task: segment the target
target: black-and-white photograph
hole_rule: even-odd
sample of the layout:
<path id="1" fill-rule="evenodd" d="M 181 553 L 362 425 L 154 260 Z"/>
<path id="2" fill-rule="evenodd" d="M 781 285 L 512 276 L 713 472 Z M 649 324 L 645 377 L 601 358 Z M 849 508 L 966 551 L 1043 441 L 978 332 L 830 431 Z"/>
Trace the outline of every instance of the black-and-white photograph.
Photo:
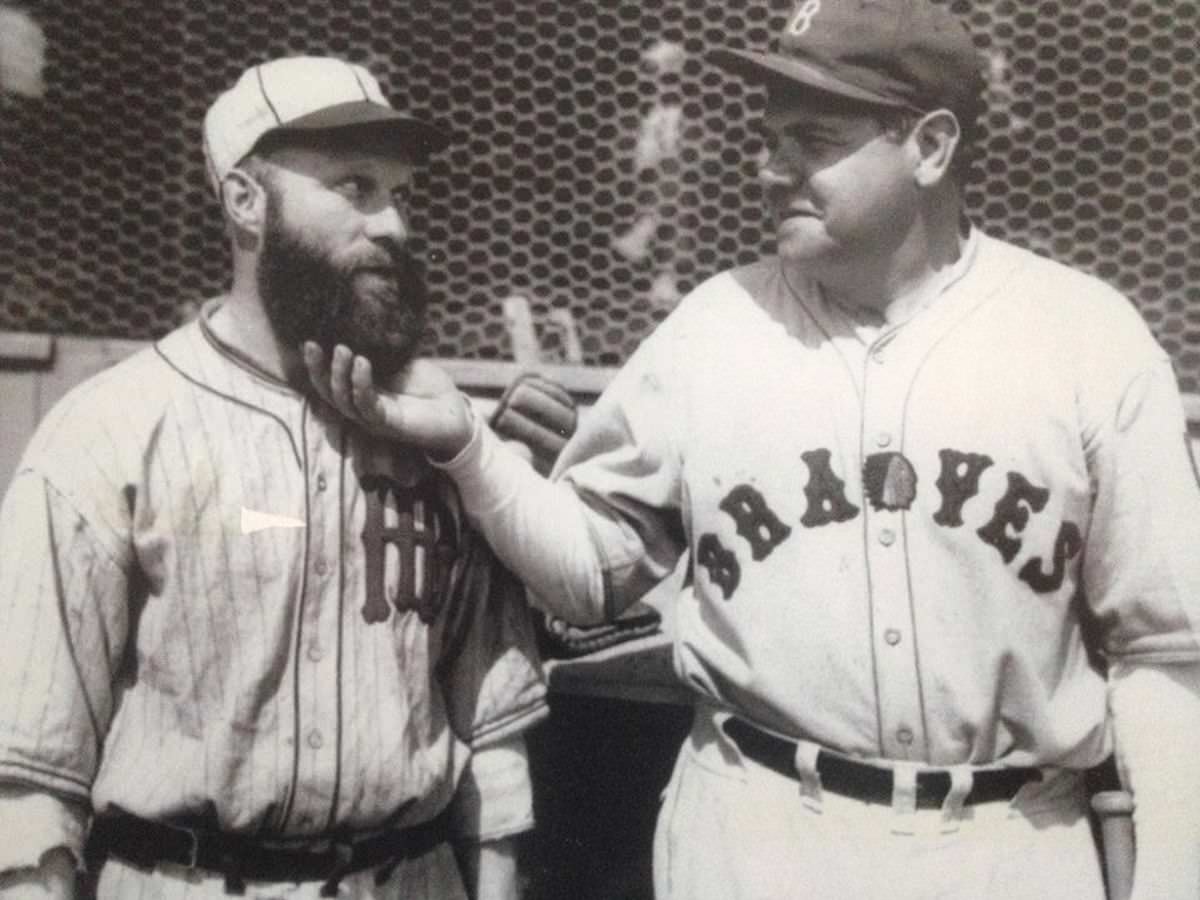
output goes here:
<path id="1" fill-rule="evenodd" d="M 0 0 L 0 900 L 1185 900 L 1200 900 L 1200 7 L 1196 0 L 243 0 Z"/>

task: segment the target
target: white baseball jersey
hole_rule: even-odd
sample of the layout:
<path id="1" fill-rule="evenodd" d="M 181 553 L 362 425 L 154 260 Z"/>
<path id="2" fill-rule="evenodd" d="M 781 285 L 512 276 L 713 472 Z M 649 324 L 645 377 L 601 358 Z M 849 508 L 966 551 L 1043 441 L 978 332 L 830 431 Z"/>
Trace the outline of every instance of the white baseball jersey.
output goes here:
<path id="1" fill-rule="evenodd" d="M 469 512 L 545 603 L 572 618 L 616 610 L 657 583 L 685 550 L 691 554 L 692 579 L 677 602 L 675 660 L 678 674 L 704 698 L 779 733 L 857 756 L 932 763 L 1091 766 L 1108 754 L 1105 681 L 1087 652 L 1157 662 L 1200 659 L 1196 614 L 1200 588 L 1200 495 L 1185 444 L 1185 420 L 1170 364 L 1129 302 L 1098 281 L 1004 243 L 975 233 L 947 287 L 906 321 L 867 340 L 809 279 L 772 259 L 719 275 L 693 291 L 635 354 L 580 425 L 557 470 L 585 501 L 583 512 L 525 485 L 540 508 L 523 513 L 515 475 L 487 434 L 451 464 Z M 557 515 L 553 540 L 533 540 L 538 522 Z"/>
<path id="2" fill-rule="evenodd" d="M 467 783 L 461 831 L 496 838 L 532 823 L 527 779 L 471 777 L 471 754 L 509 745 L 545 712 L 545 690 L 522 590 L 463 521 L 454 486 L 419 457 L 376 442 L 219 345 L 201 320 L 175 331 L 159 343 L 75 389 L 43 421 L 7 494 L 0 525 L 0 779 L 153 819 L 211 813 L 224 830 L 292 837 L 411 824 L 432 818 Z M 288 517 L 303 527 L 243 528 L 264 522 L 263 515 Z M 513 812 L 505 822 L 489 809 L 497 803 Z"/>

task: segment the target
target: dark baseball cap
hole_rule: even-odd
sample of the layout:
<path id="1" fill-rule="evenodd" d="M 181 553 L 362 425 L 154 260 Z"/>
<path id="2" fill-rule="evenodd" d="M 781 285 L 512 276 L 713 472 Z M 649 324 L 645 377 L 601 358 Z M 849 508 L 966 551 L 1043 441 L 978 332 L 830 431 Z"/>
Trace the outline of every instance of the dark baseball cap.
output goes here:
<path id="1" fill-rule="evenodd" d="M 922 112 L 947 107 L 966 125 L 975 120 L 982 109 L 984 86 L 983 62 L 962 22 L 946 8 L 926 0 L 802 0 L 796 3 L 772 52 L 755 52 L 724 47 L 707 53 L 708 61 L 756 83 L 785 81 L 853 100 Z"/>

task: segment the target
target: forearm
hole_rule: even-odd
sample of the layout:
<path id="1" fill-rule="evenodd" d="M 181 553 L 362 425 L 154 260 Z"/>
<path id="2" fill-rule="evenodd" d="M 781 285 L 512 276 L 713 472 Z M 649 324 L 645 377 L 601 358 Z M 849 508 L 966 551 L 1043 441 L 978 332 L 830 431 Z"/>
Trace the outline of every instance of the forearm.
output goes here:
<path id="1" fill-rule="evenodd" d="M 517 735 L 475 752 L 459 786 L 455 801 L 455 829 L 459 836 L 454 842 L 455 852 L 469 897 L 481 900 L 511 900 L 520 896 L 515 836 L 532 828 L 534 823 L 531 781 L 524 737 Z"/>
<path id="2" fill-rule="evenodd" d="M 1200 665 L 1137 665 L 1118 663 L 1112 668 L 1110 697 L 1120 766 L 1124 780 L 1134 797 L 1137 852 L 1133 897 L 1137 900 L 1193 900 L 1200 895 L 1200 779 L 1195 772 L 1195 753 L 1200 744 Z"/>
<path id="3" fill-rule="evenodd" d="M 527 586 L 547 610 L 577 623 L 603 619 L 605 602 L 602 566 L 593 529 L 598 523 L 589 524 L 589 516 L 594 516 L 567 483 L 552 483 L 536 473 L 529 464 L 502 444 L 488 429 L 480 424 L 466 449 L 441 467 L 457 482 L 469 520 L 481 532 L 498 556 Z"/>
<path id="4" fill-rule="evenodd" d="M 517 900 L 521 895 L 515 838 L 509 837 L 483 842 L 461 842 L 455 844 L 455 852 L 468 896 L 473 900 Z"/>
<path id="5" fill-rule="evenodd" d="M 85 832 L 86 812 L 77 805 L 65 802 L 51 795 L 23 787 L 0 785 L 0 833 L 6 837 L 0 848 L 0 900 L 24 900 L 28 898 L 44 898 L 48 900 L 68 900 L 75 896 L 75 883 Z"/>

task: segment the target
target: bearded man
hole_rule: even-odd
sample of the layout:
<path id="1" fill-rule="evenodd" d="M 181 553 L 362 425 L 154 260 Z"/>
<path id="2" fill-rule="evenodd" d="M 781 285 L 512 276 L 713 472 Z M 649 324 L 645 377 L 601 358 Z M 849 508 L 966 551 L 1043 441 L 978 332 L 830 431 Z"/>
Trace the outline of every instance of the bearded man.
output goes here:
<path id="1" fill-rule="evenodd" d="M 30 444 L 0 513 L 0 831 L 0 896 L 74 896 L 77 870 L 87 867 L 100 897 L 321 896 L 376 898 L 515 897 L 519 891 L 512 837 L 533 824 L 523 731 L 545 714 L 545 691 L 523 593 L 465 522 L 454 486 L 416 453 L 372 437 L 310 394 L 299 350 L 304 342 L 353 347 L 385 381 L 408 364 L 423 332 L 426 295 L 417 264 L 408 253 L 406 207 L 415 166 L 448 144 L 444 133 L 391 107 L 366 69 L 333 58 L 283 58 L 254 67 L 212 105 L 205 119 L 205 154 L 232 243 L 230 292 L 206 303 L 199 318 L 76 389 L 48 415 Z"/>

